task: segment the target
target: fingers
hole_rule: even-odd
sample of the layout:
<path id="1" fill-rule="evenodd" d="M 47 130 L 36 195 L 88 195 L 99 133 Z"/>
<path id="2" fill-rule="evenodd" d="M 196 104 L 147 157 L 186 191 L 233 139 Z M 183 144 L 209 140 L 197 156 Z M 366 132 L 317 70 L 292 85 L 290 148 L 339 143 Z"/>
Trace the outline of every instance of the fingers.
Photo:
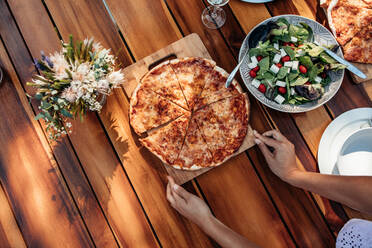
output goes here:
<path id="1" fill-rule="evenodd" d="M 264 136 L 260 134 L 256 131 L 254 129 L 254 134 L 256 138 L 257 138 L 261 141 L 267 145 L 272 146 L 270 147 L 278 148 L 280 144 L 280 142 L 279 141 L 272 138 L 270 138 L 266 136 Z"/>
<path id="2" fill-rule="evenodd" d="M 192 195 L 191 193 L 190 193 L 180 186 L 176 184 L 174 184 L 173 187 L 173 189 L 175 193 L 175 195 L 177 195 L 184 199 L 184 200 L 188 201 Z"/>
<path id="3" fill-rule="evenodd" d="M 178 204 L 186 204 L 186 200 L 176 193 L 174 191 L 173 196 L 175 200 L 175 204 L 177 205 Z"/>
<path id="4" fill-rule="evenodd" d="M 267 146 L 259 139 L 255 139 L 255 141 L 267 161 L 271 159 L 272 159 L 273 155 Z"/>
<path id="5" fill-rule="evenodd" d="M 268 131 L 262 134 L 264 136 L 268 137 L 272 137 L 276 140 L 280 141 L 284 142 L 282 141 L 287 141 L 286 137 L 278 131 L 276 130 L 272 130 Z"/>
<path id="6" fill-rule="evenodd" d="M 174 184 L 175 186 L 175 181 L 174 180 L 171 176 L 167 176 L 168 182 L 169 182 L 171 187 L 173 188 Z"/>
<path id="7" fill-rule="evenodd" d="M 175 200 L 172 194 L 172 192 L 170 182 L 168 182 L 166 190 L 167 201 L 168 200 L 173 207 L 175 203 Z"/>

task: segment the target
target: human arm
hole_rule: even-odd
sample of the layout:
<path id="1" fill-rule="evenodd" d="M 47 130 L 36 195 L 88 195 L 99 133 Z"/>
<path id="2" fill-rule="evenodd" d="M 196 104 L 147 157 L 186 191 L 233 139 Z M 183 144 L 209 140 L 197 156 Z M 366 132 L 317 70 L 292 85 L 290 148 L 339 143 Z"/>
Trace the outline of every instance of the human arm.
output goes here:
<path id="1" fill-rule="evenodd" d="M 249 241 L 244 237 L 235 232 L 231 229 L 225 225 L 212 215 L 211 211 L 207 205 L 203 200 L 196 196 L 188 192 L 180 186 L 176 184 L 172 178 L 168 177 L 169 181 L 167 187 L 167 198 L 173 208 L 174 208 L 182 215 L 193 222 L 201 228 L 206 234 L 212 238 L 223 247 L 234 247 L 241 248 L 239 247 L 249 248 L 258 247 Z"/>
<path id="2" fill-rule="evenodd" d="M 281 133 L 275 130 L 271 130 L 261 135 L 255 132 L 256 142 L 265 157 L 270 169 L 283 180 L 294 186 L 305 189 L 346 205 L 365 213 L 372 214 L 372 177 L 364 176 L 348 176 L 328 175 L 300 170 L 297 164 L 294 145 L 287 140 Z M 275 151 L 271 152 L 268 147 L 272 147 Z"/>

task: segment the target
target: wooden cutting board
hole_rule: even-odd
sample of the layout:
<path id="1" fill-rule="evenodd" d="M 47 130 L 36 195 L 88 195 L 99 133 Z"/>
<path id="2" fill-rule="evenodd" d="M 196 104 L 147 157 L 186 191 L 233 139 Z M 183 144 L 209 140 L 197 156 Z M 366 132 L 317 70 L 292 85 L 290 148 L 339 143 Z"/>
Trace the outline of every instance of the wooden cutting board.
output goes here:
<path id="1" fill-rule="evenodd" d="M 130 97 L 145 73 L 146 73 L 157 64 L 165 60 L 169 59 L 187 57 L 200 57 L 212 59 L 200 38 L 197 34 L 193 33 L 148 56 L 124 69 L 124 73 L 126 80 L 123 87 L 127 95 Z M 169 175 L 173 177 L 178 184 L 183 184 L 208 171 L 214 168 L 208 168 L 195 171 L 184 171 L 175 169 L 165 164 L 164 166 Z M 251 147 L 255 145 L 252 128 L 249 126 L 247 135 L 241 147 L 234 155 L 238 155 Z"/>
<path id="2" fill-rule="evenodd" d="M 359 77 L 352 73 L 351 74 L 352 77 L 354 82 L 357 83 L 372 82 L 372 64 L 358 63 L 353 63 L 353 65 L 354 65 L 364 73 L 367 77 L 366 79 L 363 79 Z"/>
<path id="3" fill-rule="evenodd" d="M 366 79 L 363 79 L 359 77 L 352 73 L 351 74 L 352 77 L 354 82 L 358 84 L 361 83 L 370 99 L 372 102 L 372 64 L 354 63 L 353 63 L 356 67 L 360 69 L 367 77 Z"/>

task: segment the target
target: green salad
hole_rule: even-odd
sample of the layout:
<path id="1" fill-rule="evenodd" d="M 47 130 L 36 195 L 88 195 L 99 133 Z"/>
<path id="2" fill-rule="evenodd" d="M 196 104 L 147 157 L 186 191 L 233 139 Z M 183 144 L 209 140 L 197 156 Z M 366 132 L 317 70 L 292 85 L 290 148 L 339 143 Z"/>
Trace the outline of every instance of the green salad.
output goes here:
<path id="1" fill-rule="evenodd" d="M 301 23 L 297 25 L 289 24 L 286 19 L 280 18 L 274 23 L 266 41 L 260 41 L 256 47 L 249 50 L 250 62 L 248 65 L 250 69 L 249 75 L 253 79 L 251 84 L 255 87 L 269 99 L 275 101 L 280 104 L 302 104 L 319 99 L 324 94 L 325 88 L 331 81 L 328 71 L 344 70 L 345 66 L 339 63 L 327 54 L 324 49 L 313 42 L 313 31 L 307 24 Z"/>

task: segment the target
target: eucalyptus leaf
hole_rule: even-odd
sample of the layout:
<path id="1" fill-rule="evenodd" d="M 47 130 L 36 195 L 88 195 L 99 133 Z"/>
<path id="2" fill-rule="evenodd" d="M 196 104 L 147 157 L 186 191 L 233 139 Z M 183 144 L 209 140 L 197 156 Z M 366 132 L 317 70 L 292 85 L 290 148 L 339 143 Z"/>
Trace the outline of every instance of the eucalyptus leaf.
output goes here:
<path id="1" fill-rule="evenodd" d="M 36 121 L 45 117 L 43 113 L 38 113 L 40 114 L 37 114 L 34 118 Z"/>
<path id="2" fill-rule="evenodd" d="M 72 118 L 73 116 L 70 112 L 65 109 L 61 109 L 60 111 L 62 115 L 66 116 L 64 117 Z"/>

